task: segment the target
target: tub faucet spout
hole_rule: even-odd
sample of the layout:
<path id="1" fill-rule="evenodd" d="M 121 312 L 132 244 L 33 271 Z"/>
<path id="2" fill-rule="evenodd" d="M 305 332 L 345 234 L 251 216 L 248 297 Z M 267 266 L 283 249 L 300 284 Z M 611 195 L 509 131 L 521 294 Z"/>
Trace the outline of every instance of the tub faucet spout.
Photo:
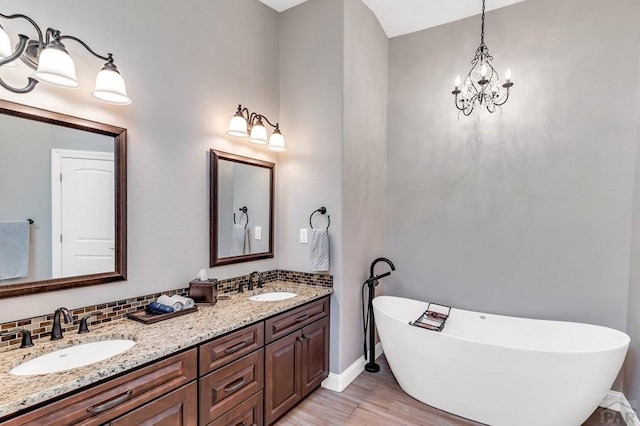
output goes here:
<path id="1" fill-rule="evenodd" d="M 381 257 L 376 259 L 371 263 L 369 280 L 377 280 L 379 279 L 390 275 L 392 270 L 393 271 L 395 271 L 395 266 L 391 260 L 387 258 Z M 391 271 L 388 271 L 380 275 L 376 276 L 374 274 L 374 269 L 377 263 L 379 263 L 380 262 L 384 262 L 388 264 L 391 269 Z"/>

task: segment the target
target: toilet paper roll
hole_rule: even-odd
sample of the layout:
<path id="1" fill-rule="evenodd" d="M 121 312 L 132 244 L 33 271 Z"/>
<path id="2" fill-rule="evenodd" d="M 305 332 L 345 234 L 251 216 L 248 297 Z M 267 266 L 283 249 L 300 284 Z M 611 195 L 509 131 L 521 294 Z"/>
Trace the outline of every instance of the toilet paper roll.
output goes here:
<path id="1" fill-rule="evenodd" d="M 171 297 L 172 301 L 181 303 L 185 309 L 193 308 L 195 305 L 194 300 L 190 298 L 184 297 L 179 295 L 175 295 Z"/>
<path id="2" fill-rule="evenodd" d="M 166 295 L 163 295 L 158 298 L 156 302 L 164 305 L 171 306 L 174 310 L 175 311 L 179 311 L 183 309 L 185 304 L 178 300 L 173 299 L 173 298 Z"/>

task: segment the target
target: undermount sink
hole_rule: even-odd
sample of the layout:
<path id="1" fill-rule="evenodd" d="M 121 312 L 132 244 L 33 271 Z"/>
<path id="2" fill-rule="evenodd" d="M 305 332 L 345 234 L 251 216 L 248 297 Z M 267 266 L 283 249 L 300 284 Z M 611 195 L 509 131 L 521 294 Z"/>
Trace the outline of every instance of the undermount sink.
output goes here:
<path id="1" fill-rule="evenodd" d="M 129 349 L 135 345 L 135 341 L 131 340 L 105 340 L 76 345 L 45 354 L 21 364 L 12 369 L 9 373 L 15 375 L 33 375 L 53 373 L 68 370 L 98 362 L 119 354 Z"/>
<path id="2" fill-rule="evenodd" d="M 249 300 L 261 302 L 278 301 L 289 299 L 298 295 L 296 293 L 288 292 L 270 292 L 256 295 L 249 297 Z"/>

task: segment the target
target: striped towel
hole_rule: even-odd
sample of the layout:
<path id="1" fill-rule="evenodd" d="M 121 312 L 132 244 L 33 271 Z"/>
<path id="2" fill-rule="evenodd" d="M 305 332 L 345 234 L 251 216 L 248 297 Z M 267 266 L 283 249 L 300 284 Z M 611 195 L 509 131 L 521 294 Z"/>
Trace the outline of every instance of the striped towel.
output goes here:
<path id="1" fill-rule="evenodd" d="M 310 250 L 311 270 L 316 271 L 329 271 L 330 262 L 329 261 L 329 234 L 327 229 L 311 229 Z"/>
<path id="2" fill-rule="evenodd" d="M 19 221 L 0 221 L 0 280 L 10 279 L 24 277 L 28 276 L 29 246 L 29 222 L 25 220 Z"/>

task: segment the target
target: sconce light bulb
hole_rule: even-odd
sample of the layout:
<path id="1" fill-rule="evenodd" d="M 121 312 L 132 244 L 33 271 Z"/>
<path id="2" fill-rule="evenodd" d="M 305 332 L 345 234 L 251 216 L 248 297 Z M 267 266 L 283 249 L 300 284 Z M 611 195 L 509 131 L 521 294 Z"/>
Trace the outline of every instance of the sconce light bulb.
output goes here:
<path id="1" fill-rule="evenodd" d="M 277 127 L 272 134 L 269 140 L 268 150 L 281 152 L 285 151 L 285 147 L 284 138 L 280 131 L 278 127 Z"/>
<path id="2" fill-rule="evenodd" d="M 249 142 L 256 144 L 260 144 L 264 145 L 268 143 L 267 136 L 267 131 L 261 119 L 259 117 L 255 125 L 253 125 L 250 137 Z"/>
<path id="3" fill-rule="evenodd" d="M 113 63 L 106 63 L 105 65 L 97 75 L 95 89 L 92 94 L 95 98 L 108 103 L 119 105 L 126 105 L 131 103 L 131 98 L 128 97 L 124 80 Z"/>
<path id="4" fill-rule="evenodd" d="M 237 111 L 231 119 L 229 125 L 228 130 L 225 132 L 228 134 L 235 137 L 248 137 L 249 135 L 248 131 L 247 122 L 241 111 Z"/>
<path id="5" fill-rule="evenodd" d="M 0 27 L 0 60 L 9 57 L 13 53 L 12 50 L 10 39 L 8 35 L 1 25 Z M 14 68 L 17 66 L 14 60 L 11 62 L 6 64 L 1 67 L 5 68 Z"/>
<path id="6" fill-rule="evenodd" d="M 53 40 L 40 54 L 37 71 L 34 73 L 34 77 L 39 81 L 61 87 L 70 88 L 79 88 L 80 86 L 76 76 L 75 65 L 71 57 L 66 50 L 63 44 L 57 40 Z"/>

